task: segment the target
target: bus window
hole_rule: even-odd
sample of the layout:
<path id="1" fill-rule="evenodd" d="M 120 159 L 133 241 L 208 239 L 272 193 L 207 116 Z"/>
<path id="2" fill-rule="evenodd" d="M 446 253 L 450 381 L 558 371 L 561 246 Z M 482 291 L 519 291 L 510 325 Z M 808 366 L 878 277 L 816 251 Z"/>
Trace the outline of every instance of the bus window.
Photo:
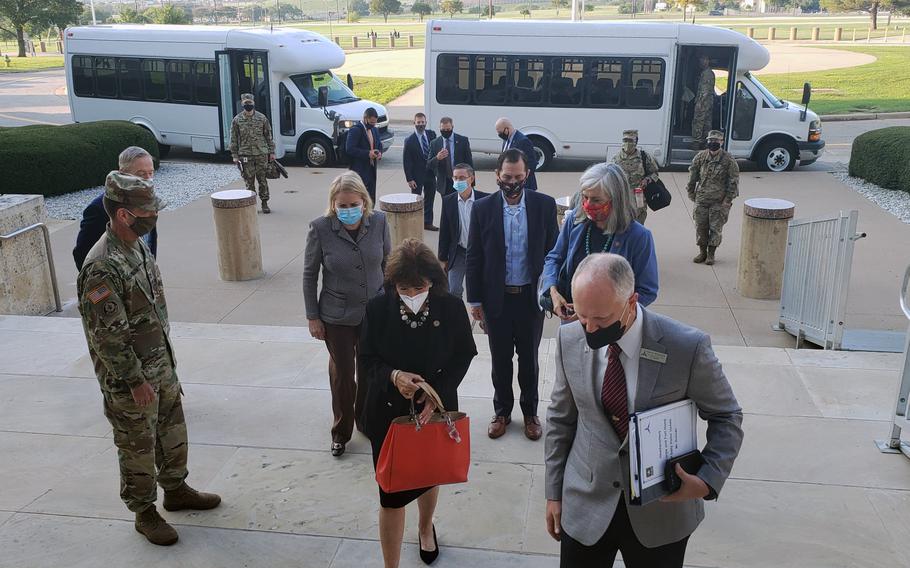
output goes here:
<path id="1" fill-rule="evenodd" d="M 113 57 L 95 57 L 93 63 L 95 78 L 95 96 L 112 98 L 117 96 L 117 90 L 116 71 Z"/>
<path id="2" fill-rule="evenodd" d="M 464 104 L 470 102 L 470 72 L 471 66 L 470 57 L 465 55 L 442 54 L 437 57 L 437 82 L 436 89 L 437 102 L 444 104 Z"/>
<path id="3" fill-rule="evenodd" d="M 549 84 L 550 103 L 555 106 L 579 106 L 582 99 L 584 60 L 580 58 L 564 58 L 556 57 L 551 59 L 551 74 Z"/>
<path id="4" fill-rule="evenodd" d="M 206 61 L 196 61 L 194 67 L 195 90 L 194 90 L 196 103 L 210 105 L 216 105 L 219 99 L 218 88 L 216 82 L 215 63 Z"/>
<path id="5" fill-rule="evenodd" d="M 167 82 L 170 93 L 170 101 L 177 103 L 187 103 L 192 102 L 193 79 L 192 74 L 192 63 L 188 61 L 169 61 L 167 65 Z"/>
<path id="6" fill-rule="evenodd" d="M 294 136 L 296 131 L 295 127 L 296 117 L 296 102 L 283 81 L 279 85 L 280 117 L 279 116 L 280 127 L 280 133 L 284 136 Z"/>
<path id="7" fill-rule="evenodd" d="M 117 64 L 117 73 L 119 81 L 120 98 L 137 100 L 142 98 L 142 85 L 139 59 L 118 59 Z"/>
<path id="8" fill-rule="evenodd" d="M 629 60 L 630 69 L 629 78 L 629 83 L 624 85 L 626 106 L 630 108 L 647 108 L 654 109 L 659 108 L 662 104 L 663 78 L 664 62 L 660 59 L 633 58 Z"/>
<path id="9" fill-rule="evenodd" d="M 481 104 L 505 104 L 507 99 L 509 83 L 508 58 L 503 56 L 476 56 L 474 62 L 474 101 Z"/>
<path id="10" fill-rule="evenodd" d="M 165 62 L 162 60 L 147 59 L 142 61 L 142 70 L 145 99 L 152 101 L 167 101 L 167 96 Z"/>
<path id="11" fill-rule="evenodd" d="M 308 104 L 312 108 L 318 108 L 318 88 L 324 86 L 328 88 L 328 106 L 336 105 L 359 100 L 347 86 L 329 71 L 318 73 L 311 73 L 291 76 L 290 78 L 298 88 Z"/>
<path id="12" fill-rule="evenodd" d="M 588 92 L 588 106 L 596 108 L 615 108 L 620 106 L 623 60 L 615 58 L 594 58 L 589 60 L 589 71 L 588 76 L 591 80 Z"/>
<path id="13" fill-rule="evenodd" d="M 72 68 L 74 92 L 76 96 L 94 96 L 93 77 L 92 58 L 88 56 L 73 56 L 72 61 Z"/>
<path id="14" fill-rule="evenodd" d="M 756 99 L 744 85 L 742 82 L 738 82 L 736 88 L 736 95 L 734 105 L 734 110 L 732 128 L 732 139 L 737 140 L 751 140 L 753 134 L 755 115 L 757 107 L 757 103 Z"/>
<path id="15" fill-rule="evenodd" d="M 511 102 L 517 106 L 536 106 L 543 102 L 545 80 L 545 60 L 542 58 L 512 57 L 512 93 Z"/>

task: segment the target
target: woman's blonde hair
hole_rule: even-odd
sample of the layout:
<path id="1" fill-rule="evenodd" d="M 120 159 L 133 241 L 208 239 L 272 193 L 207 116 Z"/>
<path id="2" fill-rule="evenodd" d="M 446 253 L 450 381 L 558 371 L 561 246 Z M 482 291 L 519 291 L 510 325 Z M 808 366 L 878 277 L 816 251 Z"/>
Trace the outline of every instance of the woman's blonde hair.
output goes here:
<path id="1" fill-rule="evenodd" d="M 367 217 L 373 212 L 373 202 L 360 176 L 355 172 L 349 170 L 341 174 L 334 178 L 330 185 L 328 199 L 328 207 L 325 214 L 326 217 L 330 217 L 337 216 L 334 205 L 335 200 L 339 193 L 346 192 L 358 194 L 364 200 L 364 206 L 363 217 Z"/>
<path id="2" fill-rule="evenodd" d="M 615 234 L 625 232 L 634 219 L 634 211 L 631 197 L 632 193 L 625 173 L 620 166 L 612 163 L 598 163 L 585 170 L 580 179 L 581 191 L 593 189 L 600 192 L 612 205 L 605 232 Z M 583 198 L 580 191 L 577 197 L 574 223 L 578 224 L 585 221 L 587 217 L 582 206 Z"/>

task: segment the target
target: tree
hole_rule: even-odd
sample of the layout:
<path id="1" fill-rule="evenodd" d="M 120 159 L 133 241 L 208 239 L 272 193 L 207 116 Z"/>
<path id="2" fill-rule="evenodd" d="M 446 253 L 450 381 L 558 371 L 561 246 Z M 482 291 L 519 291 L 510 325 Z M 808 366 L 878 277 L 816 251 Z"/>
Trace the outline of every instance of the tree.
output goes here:
<path id="1" fill-rule="evenodd" d="M 119 23 L 132 23 L 139 24 L 148 22 L 147 18 L 141 13 L 135 10 L 135 8 L 127 6 L 122 6 L 116 18 Z"/>
<path id="2" fill-rule="evenodd" d="M 868 11 L 870 14 L 872 29 L 877 29 L 878 17 L 878 13 L 881 8 L 885 8 L 895 4 L 905 4 L 900 0 L 820 0 L 820 6 L 830 12 L 857 11 Z"/>
<path id="3" fill-rule="evenodd" d="M 489 4 L 482 7 L 481 14 L 482 16 L 487 18 L 491 17 L 491 16 L 490 12 L 492 7 L 493 16 L 496 12 L 496 7 L 494 6 L 490 6 Z"/>
<path id="4" fill-rule="evenodd" d="M 353 0 L 350 5 L 349 11 L 354 11 L 361 15 L 369 14 L 370 9 L 369 4 L 366 0 Z"/>
<path id="5" fill-rule="evenodd" d="M 527 7 L 526 8 L 522 8 L 519 12 L 519 14 L 526 18 L 530 18 L 531 14 L 531 9 Z"/>
<path id="6" fill-rule="evenodd" d="M 81 4 L 75 0 L 0 0 L 0 30 L 16 37 L 18 48 L 18 57 L 26 57 L 25 31 L 26 27 L 33 29 L 46 29 L 52 26 L 59 26 L 63 27 L 78 20 L 78 16 L 82 9 Z"/>
<path id="7" fill-rule="evenodd" d="M 455 13 L 462 13 L 464 9 L 464 5 L 462 0 L 443 0 L 440 6 L 442 12 L 448 14 L 452 18 Z"/>
<path id="8" fill-rule="evenodd" d="M 166 4 L 162 6 L 149 8 L 143 14 L 151 23 L 160 24 L 186 24 L 190 23 L 190 19 L 185 10 L 172 4 Z"/>
<path id="9" fill-rule="evenodd" d="M 566 7 L 570 4 L 568 0 L 551 0 L 552 5 L 556 8 L 556 16 L 558 17 L 559 13 L 559 9 L 562 7 Z"/>
<path id="10" fill-rule="evenodd" d="M 388 15 L 397 14 L 401 12 L 401 5 L 400 0 L 371 0 L 369 6 L 371 15 L 381 14 L 386 22 L 388 21 Z"/>
<path id="11" fill-rule="evenodd" d="M 78 22 L 83 9 L 83 4 L 74 0 L 51 0 L 46 6 L 45 14 L 41 21 L 37 22 L 38 25 L 46 28 L 55 27 L 60 32 L 62 37 L 62 31 L 69 25 Z"/>
<path id="12" fill-rule="evenodd" d="M 425 16 L 432 14 L 432 7 L 428 3 L 418 0 L 413 4 L 411 8 L 411 12 L 416 14 L 419 16 L 419 20 L 422 21 Z"/>

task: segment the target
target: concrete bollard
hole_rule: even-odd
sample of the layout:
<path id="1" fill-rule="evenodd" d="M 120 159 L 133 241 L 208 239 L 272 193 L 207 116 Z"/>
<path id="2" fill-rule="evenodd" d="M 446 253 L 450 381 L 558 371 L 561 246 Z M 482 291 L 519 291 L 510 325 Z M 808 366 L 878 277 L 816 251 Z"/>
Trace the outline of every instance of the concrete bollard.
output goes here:
<path id="1" fill-rule="evenodd" d="M 390 48 L 394 48 L 395 46 L 395 36 L 390 34 L 389 40 L 389 44 Z"/>
<path id="2" fill-rule="evenodd" d="M 414 40 L 414 36 L 413 34 L 409 34 L 408 37 L 408 46 L 409 48 L 413 48 L 415 45 Z"/>
<path id="3" fill-rule="evenodd" d="M 840 42 L 842 38 L 842 28 L 839 27 L 835 29 L 834 40 L 836 42 Z"/>
<path id="4" fill-rule="evenodd" d="M 227 281 L 243 281 L 263 277 L 260 237 L 256 208 L 258 195 L 246 189 L 217 192 L 211 195 L 218 248 L 218 262 L 221 279 Z"/>
<path id="5" fill-rule="evenodd" d="M 334 36 L 333 40 L 335 41 L 333 42 L 340 46 L 340 37 L 338 36 Z"/>
<path id="6" fill-rule="evenodd" d="M 390 232 L 393 248 L 400 244 L 405 238 L 414 238 L 423 241 L 424 213 L 424 203 L 423 196 L 409 193 L 396 193 L 379 197 L 379 209 L 385 213 Z"/>
<path id="7" fill-rule="evenodd" d="M 815 26 L 812 30 L 812 35 L 811 37 L 812 41 L 817 41 L 819 40 L 819 36 L 820 28 Z"/>
<path id="8" fill-rule="evenodd" d="M 870 26 L 867 30 L 867 37 L 866 41 L 867 43 L 871 43 L 871 39 L 872 29 Z"/>
<path id="9" fill-rule="evenodd" d="M 789 37 L 790 41 L 796 41 L 798 36 L 798 28 L 794 26 L 795 27 L 791 27 L 790 31 L 790 35 Z"/>
<path id="10" fill-rule="evenodd" d="M 756 299 L 780 299 L 787 243 L 788 221 L 794 217 L 794 203 L 785 200 L 764 198 L 754 198 L 745 201 L 740 254 L 739 256 L 737 289 L 745 297 Z"/>
<path id="11" fill-rule="evenodd" d="M 6 237 L 0 240 L 0 314 L 43 316 L 55 310 L 55 284 L 56 275 L 49 267 L 48 249 L 45 244 L 43 230 L 39 227 L 23 232 L 22 230 L 47 221 L 47 212 L 41 195 L 7 194 L 0 196 L 0 236 Z"/>
<path id="12" fill-rule="evenodd" d="M 776 33 L 776 29 L 773 27 L 769 27 L 768 32 L 768 40 L 775 40 Z"/>
<path id="13" fill-rule="evenodd" d="M 747 37 L 752 38 L 754 38 L 754 27 L 748 27 L 747 30 Z"/>
<path id="14" fill-rule="evenodd" d="M 44 42 L 43 40 L 39 42 L 40 52 L 42 53 L 46 53 L 47 51 L 45 40 Z"/>
<path id="15" fill-rule="evenodd" d="M 352 37 L 353 47 L 353 48 L 357 49 L 359 46 L 359 39 L 356 35 Z"/>
<path id="16" fill-rule="evenodd" d="M 884 36 L 883 43 L 887 44 L 888 43 L 889 31 L 889 27 L 886 26 L 884 33 Z"/>
<path id="17" fill-rule="evenodd" d="M 371 36 L 370 39 L 370 46 L 375 49 L 377 46 L 377 40 L 375 36 Z"/>
<path id="18" fill-rule="evenodd" d="M 63 45 L 61 41 L 57 41 L 57 52 L 61 54 L 63 54 Z"/>

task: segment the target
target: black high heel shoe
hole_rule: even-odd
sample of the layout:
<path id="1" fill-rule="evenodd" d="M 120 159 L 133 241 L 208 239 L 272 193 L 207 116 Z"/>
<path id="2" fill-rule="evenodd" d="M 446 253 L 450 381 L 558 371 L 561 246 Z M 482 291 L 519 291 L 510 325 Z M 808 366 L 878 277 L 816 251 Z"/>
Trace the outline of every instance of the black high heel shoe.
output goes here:
<path id="1" fill-rule="evenodd" d="M 439 550 L 438 541 L 436 536 L 435 525 L 433 525 L 433 537 L 435 548 L 433 551 L 427 551 L 423 550 L 419 532 L 418 533 L 418 541 L 420 558 L 425 564 L 430 565 L 436 560 L 439 554 Z"/>

